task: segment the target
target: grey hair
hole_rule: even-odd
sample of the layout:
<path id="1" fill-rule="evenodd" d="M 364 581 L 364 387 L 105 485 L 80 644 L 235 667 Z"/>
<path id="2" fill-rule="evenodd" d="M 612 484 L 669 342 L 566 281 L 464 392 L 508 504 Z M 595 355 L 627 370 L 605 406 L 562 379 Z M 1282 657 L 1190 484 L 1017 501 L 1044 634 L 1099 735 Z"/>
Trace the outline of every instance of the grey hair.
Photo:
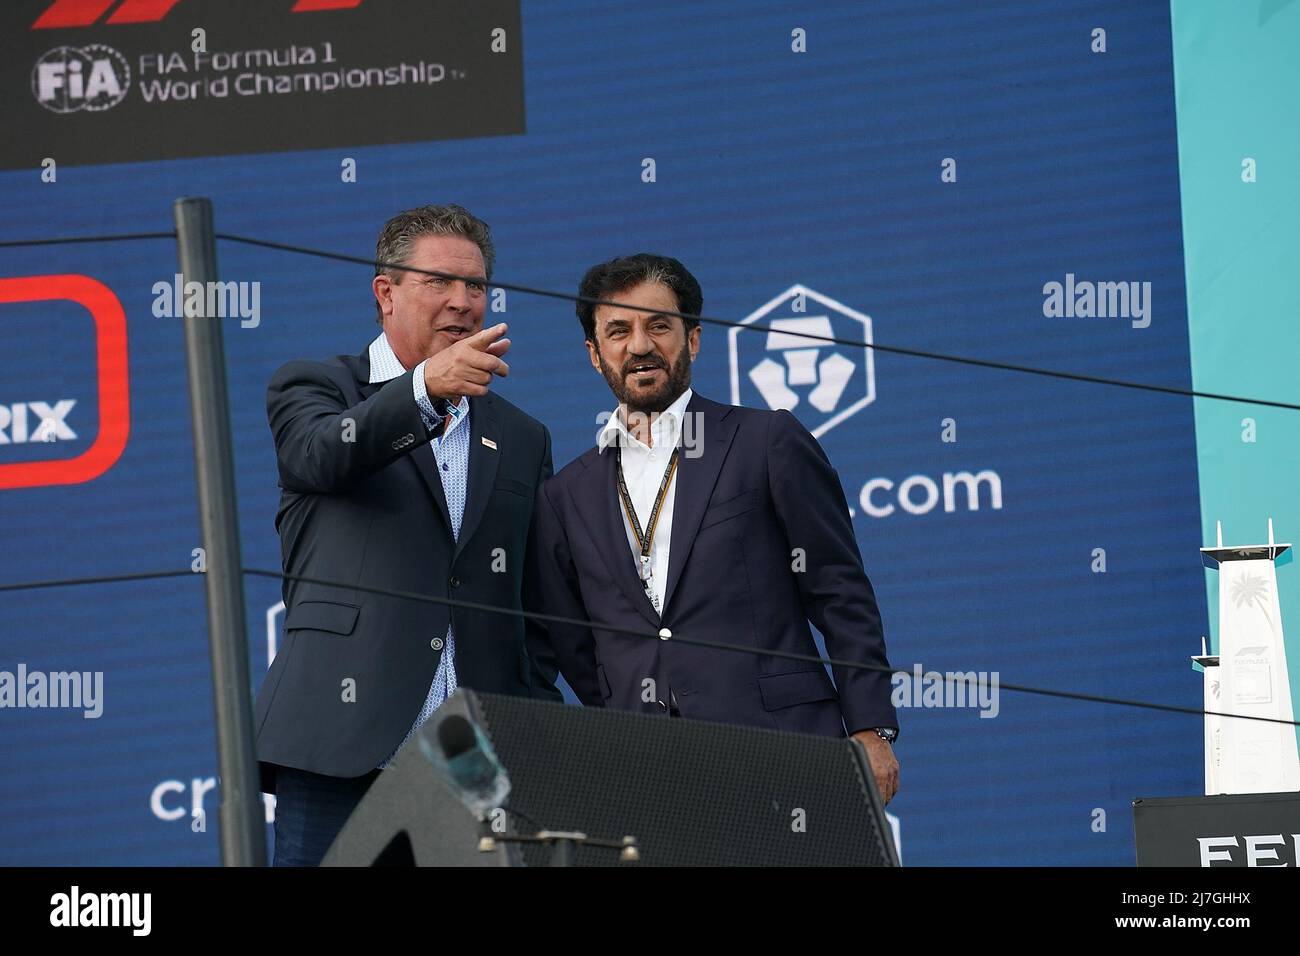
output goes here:
<path id="1" fill-rule="evenodd" d="M 408 264 L 416 239 L 426 235 L 461 236 L 474 242 L 482 252 L 486 279 L 492 276 L 495 254 L 495 249 L 488 224 L 458 204 L 428 205 L 401 212 L 386 222 L 377 240 L 375 275 L 387 275 L 394 284 L 400 284 L 404 270 L 390 267 Z M 378 321 L 382 325 L 382 310 L 377 301 Z"/>

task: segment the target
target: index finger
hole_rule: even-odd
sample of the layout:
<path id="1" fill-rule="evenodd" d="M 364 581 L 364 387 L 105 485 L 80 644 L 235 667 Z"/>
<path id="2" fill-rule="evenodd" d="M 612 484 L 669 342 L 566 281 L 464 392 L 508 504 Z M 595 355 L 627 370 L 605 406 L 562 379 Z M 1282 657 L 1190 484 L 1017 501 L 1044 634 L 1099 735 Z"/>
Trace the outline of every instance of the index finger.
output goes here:
<path id="1" fill-rule="evenodd" d="M 462 341 L 473 348 L 482 350 L 505 334 L 508 328 L 507 323 L 499 323 L 492 327 L 483 329 Z"/>

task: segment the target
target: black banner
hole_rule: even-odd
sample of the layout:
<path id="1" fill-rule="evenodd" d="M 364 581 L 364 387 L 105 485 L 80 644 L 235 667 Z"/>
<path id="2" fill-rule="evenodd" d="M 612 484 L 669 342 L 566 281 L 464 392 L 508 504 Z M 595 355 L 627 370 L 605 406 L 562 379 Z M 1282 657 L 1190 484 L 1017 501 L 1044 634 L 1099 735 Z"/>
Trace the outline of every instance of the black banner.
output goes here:
<path id="1" fill-rule="evenodd" d="M 1198 797 L 1137 799 L 1133 806 L 1138 866 L 1237 867 L 1295 867 L 1300 864 L 1300 795 L 1291 793 L 1222 795 Z"/>
<path id="2" fill-rule="evenodd" d="M 421 141 L 523 133 L 524 125 L 521 18 L 518 0 L 12 0 L 0 6 L 0 33 L 6 40 L 0 76 L 0 168 L 37 168 L 46 158 L 71 165 Z"/>

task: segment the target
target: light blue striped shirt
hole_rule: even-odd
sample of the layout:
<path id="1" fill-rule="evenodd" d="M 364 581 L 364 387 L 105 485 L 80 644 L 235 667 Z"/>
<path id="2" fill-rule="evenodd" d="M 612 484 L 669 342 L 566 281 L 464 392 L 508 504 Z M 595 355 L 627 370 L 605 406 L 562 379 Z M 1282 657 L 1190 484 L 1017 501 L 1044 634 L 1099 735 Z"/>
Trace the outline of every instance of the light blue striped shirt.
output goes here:
<path id="1" fill-rule="evenodd" d="M 453 538 L 458 538 L 467 495 L 470 442 L 469 402 L 463 395 L 458 406 L 452 406 L 446 400 L 437 399 L 437 408 L 427 392 L 424 375 L 425 362 L 421 362 L 415 367 L 412 381 L 413 395 L 427 430 L 432 432 L 446 414 L 451 417 L 441 435 L 431 441 L 452 525 Z M 424 704 L 412 727 L 394 753 L 379 765 L 382 770 L 433 713 L 457 689 L 454 630 L 450 620 L 440 662 Z M 370 383 L 388 382 L 406 372 L 383 332 L 369 346 Z"/>

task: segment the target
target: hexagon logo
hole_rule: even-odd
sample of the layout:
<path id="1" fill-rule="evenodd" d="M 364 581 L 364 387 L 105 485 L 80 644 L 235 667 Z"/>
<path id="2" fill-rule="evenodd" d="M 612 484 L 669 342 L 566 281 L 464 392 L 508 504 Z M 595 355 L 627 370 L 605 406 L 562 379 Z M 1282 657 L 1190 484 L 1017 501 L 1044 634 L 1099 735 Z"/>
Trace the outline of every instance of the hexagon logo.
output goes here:
<path id="1" fill-rule="evenodd" d="M 817 438 L 875 400 L 872 318 L 797 283 L 753 312 L 729 331 L 731 404 L 790 410 Z M 866 346 L 849 346 L 822 339 L 863 342 Z M 742 328 L 757 323 L 763 331 Z"/>

